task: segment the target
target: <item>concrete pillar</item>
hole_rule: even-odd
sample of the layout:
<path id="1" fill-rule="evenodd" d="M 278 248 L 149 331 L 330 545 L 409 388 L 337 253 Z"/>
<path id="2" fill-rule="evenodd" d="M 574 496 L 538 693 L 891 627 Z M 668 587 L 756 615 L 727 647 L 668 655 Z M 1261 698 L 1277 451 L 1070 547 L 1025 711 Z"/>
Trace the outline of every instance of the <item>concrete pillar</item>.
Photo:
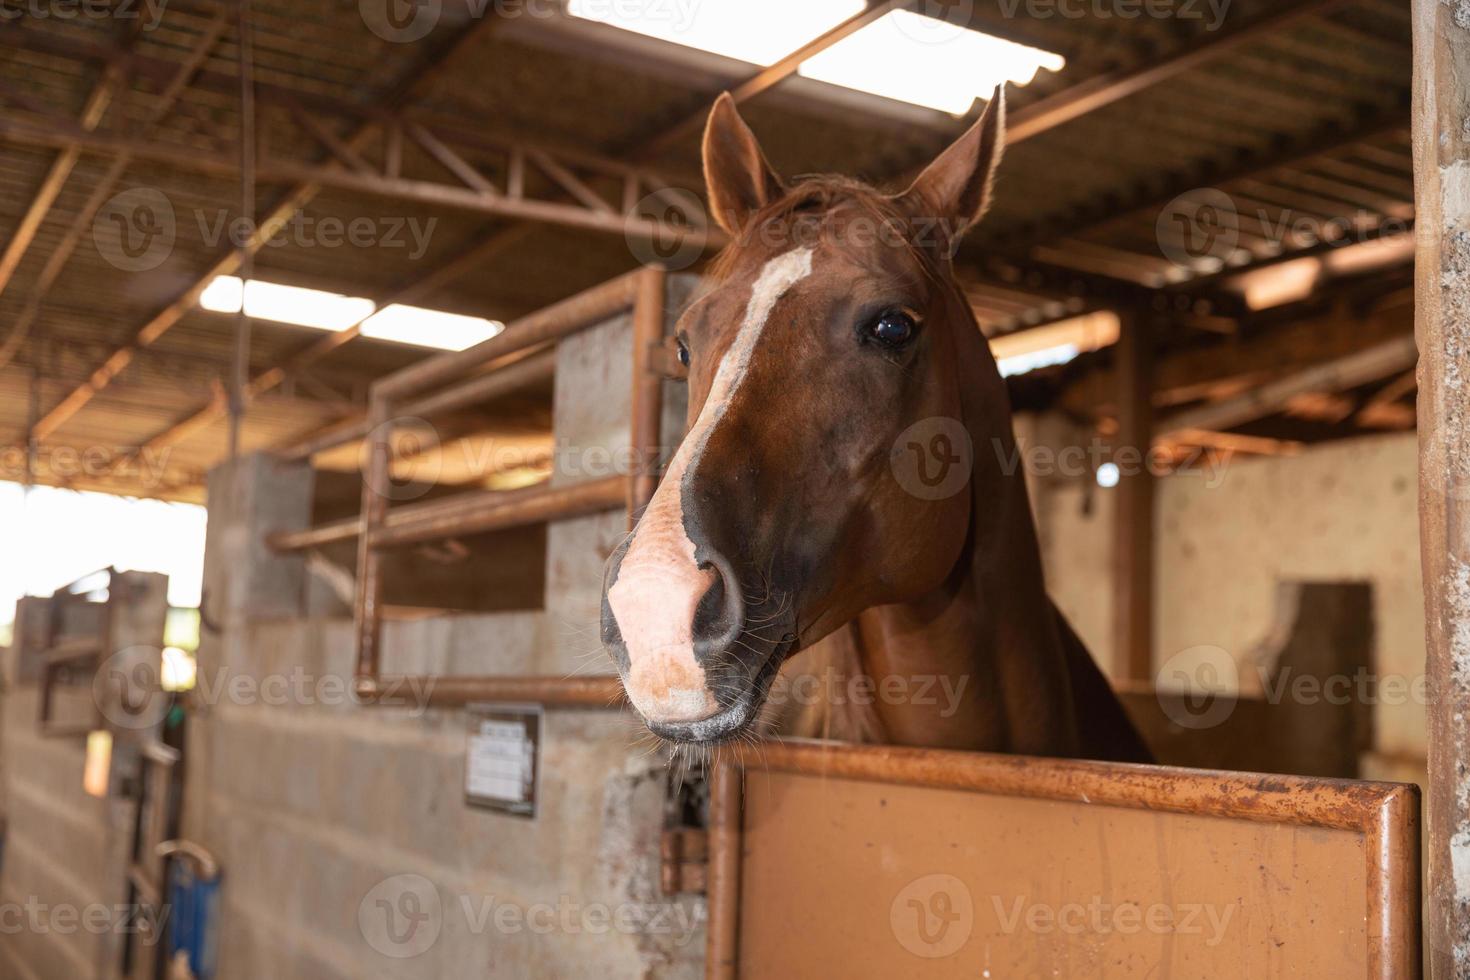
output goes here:
<path id="1" fill-rule="evenodd" d="M 304 611 L 307 582 L 305 559 L 298 555 L 277 555 L 266 546 L 265 536 L 272 531 L 307 528 L 311 520 L 314 478 L 309 462 L 284 462 L 259 452 L 225 462 L 209 472 L 207 483 L 207 523 L 201 606 L 201 626 L 197 663 L 201 681 L 221 678 L 229 671 L 253 674 L 247 656 L 247 626 L 253 621 L 299 617 Z M 196 716 L 189 734 L 190 783 L 201 786 L 209 784 L 205 770 L 211 757 L 209 708 L 205 706 Z M 186 793 L 183 825 L 186 836 L 205 837 L 206 794 Z"/>
<path id="2" fill-rule="evenodd" d="M 208 519 L 203 587 L 208 599 L 205 612 L 218 626 L 227 627 L 253 619 L 291 617 L 302 612 L 305 576 L 304 560 L 295 555 L 278 556 L 265 545 L 265 535 L 271 531 L 300 529 L 310 525 L 314 479 L 309 463 L 283 462 L 265 454 L 251 454 L 220 465 L 209 473 L 207 485 Z"/>

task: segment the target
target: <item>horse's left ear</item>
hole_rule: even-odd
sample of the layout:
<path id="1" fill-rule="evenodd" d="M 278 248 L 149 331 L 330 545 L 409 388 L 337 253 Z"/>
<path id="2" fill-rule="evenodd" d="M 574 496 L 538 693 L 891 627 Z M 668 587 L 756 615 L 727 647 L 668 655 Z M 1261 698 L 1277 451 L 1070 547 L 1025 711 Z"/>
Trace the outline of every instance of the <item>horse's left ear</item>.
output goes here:
<path id="1" fill-rule="evenodd" d="M 1005 99 L 1003 86 L 998 86 L 978 122 L 928 166 L 899 198 L 911 213 L 939 219 L 948 232 L 948 237 L 955 243 L 971 227 L 980 221 L 990 204 L 995 173 L 1002 157 L 1005 141 Z"/>

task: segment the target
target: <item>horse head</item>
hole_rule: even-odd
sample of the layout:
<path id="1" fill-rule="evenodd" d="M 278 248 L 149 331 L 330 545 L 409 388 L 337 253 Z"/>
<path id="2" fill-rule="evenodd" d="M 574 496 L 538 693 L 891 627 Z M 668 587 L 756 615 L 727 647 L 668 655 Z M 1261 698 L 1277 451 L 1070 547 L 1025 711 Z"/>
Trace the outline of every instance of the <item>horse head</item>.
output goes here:
<path id="1" fill-rule="evenodd" d="M 872 607 L 905 601 L 939 588 L 980 533 L 970 525 L 985 481 L 998 479 L 968 448 L 993 431 L 1009 439 L 1010 417 L 1002 381 L 951 270 L 951 258 L 961 237 L 987 210 L 1004 141 L 1004 95 L 998 89 L 980 120 L 901 192 L 889 195 L 845 177 L 814 177 L 788 182 L 777 174 L 727 95 L 714 106 L 704 137 L 704 166 L 712 212 L 732 241 L 709 271 L 705 290 L 677 322 L 678 353 L 689 369 L 689 428 L 650 504 L 606 568 L 601 633 L 632 703 L 654 734 L 679 742 L 716 743 L 751 727 L 782 661 Z M 950 492 L 929 492 L 937 478 Z"/>

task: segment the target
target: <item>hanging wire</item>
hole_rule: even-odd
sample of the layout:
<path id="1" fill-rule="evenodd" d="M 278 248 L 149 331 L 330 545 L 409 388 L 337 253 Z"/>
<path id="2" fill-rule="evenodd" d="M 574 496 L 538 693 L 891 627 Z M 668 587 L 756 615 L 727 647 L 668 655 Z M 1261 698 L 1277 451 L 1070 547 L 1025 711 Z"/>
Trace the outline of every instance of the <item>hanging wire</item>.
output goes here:
<path id="1" fill-rule="evenodd" d="M 236 320 L 234 354 L 229 400 L 229 454 L 231 461 L 237 457 L 240 445 L 240 432 L 245 412 L 250 369 L 251 321 L 246 308 L 245 295 L 253 273 L 253 240 L 260 231 L 256 228 L 255 177 L 255 103 L 253 87 L 253 43 L 250 22 L 250 1 L 241 0 L 238 15 L 238 63 L 240 86 L 240 209 L 250 233 L 238 243 L 240 251 L 239 276 L 242 284 L 240 309 Z"/>

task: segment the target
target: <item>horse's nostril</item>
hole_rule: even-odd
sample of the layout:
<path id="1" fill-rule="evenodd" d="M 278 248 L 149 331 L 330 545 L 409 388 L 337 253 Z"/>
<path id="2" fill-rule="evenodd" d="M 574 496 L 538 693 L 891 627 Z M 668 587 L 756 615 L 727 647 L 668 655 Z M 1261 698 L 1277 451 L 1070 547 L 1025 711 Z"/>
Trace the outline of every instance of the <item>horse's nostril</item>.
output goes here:
<path id="1" fill-rule="evenodd" d="M 729 563 L 719 555 L 706 562 L 705 569 L 714 573 L 714 580 L 696 607 L 692 627 L 696 656 L 702 661 L 723 655 L 735 644 L 745 626 L 745 606 L 742 589 Z"/>

